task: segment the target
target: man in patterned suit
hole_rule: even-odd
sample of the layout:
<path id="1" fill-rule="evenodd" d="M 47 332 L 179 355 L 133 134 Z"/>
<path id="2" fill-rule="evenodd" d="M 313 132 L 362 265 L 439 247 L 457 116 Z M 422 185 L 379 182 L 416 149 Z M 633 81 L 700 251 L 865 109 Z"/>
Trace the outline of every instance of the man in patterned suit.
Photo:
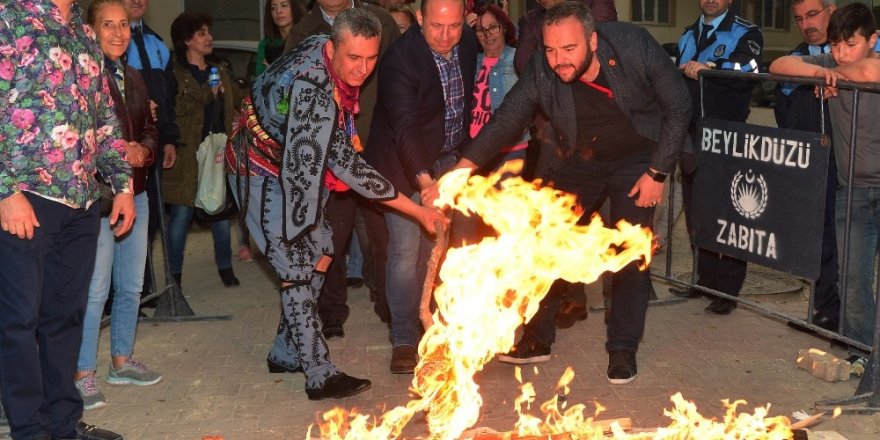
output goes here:
<path id="1" fill-rule="evenodd" d="M 272 64 L 255 82 L 252 89 L 252 101 L 245 101 L 240 124 L 227 149 L 227 164 L 235 175 L 230 178 L 256 244 L 264 251 L 281 281 L 282 316 L 275 343 L 267 359 L 270 372 L 305 372 L 308 399 L 344 398 L 370 389 L 370 381 L 349 376 L 337 370 L 331 361 L 316 307 L 326 271 L 335 256 L 330 226 L 324 214 L 324 208 L 331 192 L 351 189 L 363 196 L 413 217 L 430 231 L 435 221 L 446 221 L 438 210 L 419 206 L 397 192 L 394 187 L 356 154 L 353 144 L 358 142 L 354 122 L 358 109 L 359 88 L 374 69 L 378 57 L 382 28 L 378 19 L 368 10 L 352 8 L 337 14 L 330 36 L 316 35 L 307 38 Z"/>

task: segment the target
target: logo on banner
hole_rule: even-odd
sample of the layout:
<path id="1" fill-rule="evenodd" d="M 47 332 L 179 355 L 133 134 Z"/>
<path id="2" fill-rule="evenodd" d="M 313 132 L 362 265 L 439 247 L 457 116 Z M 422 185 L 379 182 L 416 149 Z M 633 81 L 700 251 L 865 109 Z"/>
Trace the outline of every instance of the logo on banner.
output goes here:
<path id="1" fill-rule="evenodd" d="M 730 194 L 732 203 L 737 212 L 744 217 L 750 219 L 757 219 L 765 210 L 767 206 L 768 196 L 768 189 L 766 181 L 763 175 L 753 173 L 751 169 L 744 174 L 740 171 L 737 172 L 732 181 L 730 189 Z"/>

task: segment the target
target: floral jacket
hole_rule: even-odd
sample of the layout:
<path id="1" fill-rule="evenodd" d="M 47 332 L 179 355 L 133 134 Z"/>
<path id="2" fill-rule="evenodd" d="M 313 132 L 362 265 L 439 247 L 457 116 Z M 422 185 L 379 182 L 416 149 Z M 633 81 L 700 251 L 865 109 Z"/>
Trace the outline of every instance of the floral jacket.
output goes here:
<path id="1" fill-rule="evenodd" d="M 131 192 L 131 168 L 124 158 L 125 148 L 106 78 L 102 73 L 103 56 L 96 42 L 94 32 L 81 22 L 82 9 L 74 1 L 70 23 L 63 23 L 60 12 L 51 0 L 19 0 L 0 3 L 0 200 L 22 191 L 27 191 L 74 208 L 87 207 L 98 198 L 98 188 L 94 175 L 98 169 L 115 192 Z"/>

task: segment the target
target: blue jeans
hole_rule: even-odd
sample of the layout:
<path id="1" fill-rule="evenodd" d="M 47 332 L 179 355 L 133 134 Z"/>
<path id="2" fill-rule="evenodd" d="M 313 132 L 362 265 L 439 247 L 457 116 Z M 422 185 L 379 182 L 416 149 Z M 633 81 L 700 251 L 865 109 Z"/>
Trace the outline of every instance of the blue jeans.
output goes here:
<path id="1" fill-rule="evenodd" d="M 386 296 L 391 315 L 391 341 L 393 346 L 408 345 L 417 346 L 423 330 L 419 317 L 419 308 L 422 290 L 427 270 L 427 266 L 433 243 L 422 230 L 418 222 L 400 213 L 395 211 L 384 213 L 389 236 L 386 266 Z M 415 203 L 420 204 L 420 193 L 415 193 L 411 198 Z"/>
<path id="2" fill-rule="evenodd" d="M 880 187 L 852 187 L 853 194 L 847 280 L 847 290 L 842 295 L 841 300 L 846 306 L 844 335 L 867 345 L 872 345 L 876 302 L 874 295 L 875 279 L 874 275 L 876 258 L 878 253 L 878 235 L 880 235 Z M 836 196 L 836 226 L 839 259 L 841 266 L 845 254 L 843 248 L 846 208 L 847 187 L 839 187 Z"/>
<path id="3" fill-rule="evenodd" d="M 147 192 L 143 192 L 135 197 L 136 219 L 130 232 L 118 241 L 114 236 L 107 217 L 102 218 L 96 251 L 95 268 L 92 274 L 83 324 L 83 337 L 77 364 L 77 371 L 95 371 L 100 325 L 104 306 L 108 298 L 112 279 L 114 292 L 114 298 L 111 314 L 111 356 L 130 356 L 133 352 L 137 323 L 140 298 L 143 286 L 143 270 L 147 256 L 147 239 L 149 219 L 149 205 Z"/>
<path id="4" fill-rule="evenodd" d="M 171 204 L 170 215 L 168 226 L 168 241 L 169 249 L 168 256 L 171 274 L 182 274 L 183 257 L 187 236 L 192 220 L 194 208 L 189 206 Z M 219 270 L 232 268 L 232 261 L 230 223 L 228 219 L 210 222 L 212 230 L 214 245 L 214 254 L 216 266 Z"/>
<path id="5" fill-rule="evenodd" d="M 352 234 L 349 243 L 347 259 L 347 277 L 352 278 L 363 278 L 363 268 L 364 260 L 362 250 L 358 239 L 357 234 Z"/>

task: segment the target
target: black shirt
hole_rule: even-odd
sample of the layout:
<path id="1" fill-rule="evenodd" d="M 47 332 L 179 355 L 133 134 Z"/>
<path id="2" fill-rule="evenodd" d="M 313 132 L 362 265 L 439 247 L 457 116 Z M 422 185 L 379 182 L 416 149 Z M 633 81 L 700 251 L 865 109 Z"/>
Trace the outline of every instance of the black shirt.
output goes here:
<path id="1" fill-rule="evenodd" d="M 571 84 L 575 104 L 577 125 L 577 134 L 576 151 L 572 152 L 585 158 L 603 161 L 617 160 L 652 151 L 655 146 L 654 142 L 637 134 L 629 120 L 614 100 L 613 94 L 601 69 L 594 82 L 589 83 L 577 80 Z"/>

